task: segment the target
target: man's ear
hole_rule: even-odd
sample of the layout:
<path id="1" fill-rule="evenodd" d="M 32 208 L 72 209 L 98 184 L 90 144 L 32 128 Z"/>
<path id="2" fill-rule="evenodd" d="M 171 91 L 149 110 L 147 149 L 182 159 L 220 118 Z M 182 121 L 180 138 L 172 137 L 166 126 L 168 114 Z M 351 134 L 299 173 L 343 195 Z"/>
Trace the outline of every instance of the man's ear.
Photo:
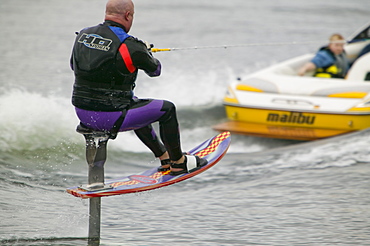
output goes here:
<path id="1" fill-rule="evenodd" d="M 130 17 L 131 13 L 130 11 L 127 11 L 124 16 L 125 20 L 128 21 Z"/>

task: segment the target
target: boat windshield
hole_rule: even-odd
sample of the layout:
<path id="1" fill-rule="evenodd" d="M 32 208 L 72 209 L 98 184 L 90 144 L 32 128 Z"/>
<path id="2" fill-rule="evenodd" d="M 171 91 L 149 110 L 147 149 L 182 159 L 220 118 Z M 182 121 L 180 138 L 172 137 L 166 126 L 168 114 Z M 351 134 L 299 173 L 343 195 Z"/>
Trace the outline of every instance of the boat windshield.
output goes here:
<path id="1" fill-rule="evenodd" d="M 350 42 L 354 42 L 361 41 L 365 39 L 370 39 L 370 23 L 368 23 L 365 25 L 360 29 L 350 36 L 349 41 Z"/>

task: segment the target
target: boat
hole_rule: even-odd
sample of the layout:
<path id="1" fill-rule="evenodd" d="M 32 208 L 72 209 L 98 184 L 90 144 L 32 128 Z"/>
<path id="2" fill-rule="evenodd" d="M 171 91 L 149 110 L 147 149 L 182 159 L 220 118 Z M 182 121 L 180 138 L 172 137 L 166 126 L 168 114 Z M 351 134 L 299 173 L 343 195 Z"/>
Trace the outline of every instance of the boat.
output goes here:
<path id="1" fill-rule="evenodd" d="M 346 54 L 352 65 L 345 79 L 313 77 L 313 73 L 308 73 L 303 76 L 298 76 L 298 69 L 304 64 L 312 59 L 315 54 L 307 54 L 287 60 L 251 74 L 242 79 L 237 79 L 229 84 L 223 102 L 226 111 L 227 121 L 214 126 L 213 129 L 219 131 L 229 131 L 233 133 L 264 137 L 307 141 L 330 137 L 364 129 L 370 127 L 370 52 L 358 58 L 359 53 L 366 45 L 370 44 L 370 22 L 348 38 L 345 47 Z"/>

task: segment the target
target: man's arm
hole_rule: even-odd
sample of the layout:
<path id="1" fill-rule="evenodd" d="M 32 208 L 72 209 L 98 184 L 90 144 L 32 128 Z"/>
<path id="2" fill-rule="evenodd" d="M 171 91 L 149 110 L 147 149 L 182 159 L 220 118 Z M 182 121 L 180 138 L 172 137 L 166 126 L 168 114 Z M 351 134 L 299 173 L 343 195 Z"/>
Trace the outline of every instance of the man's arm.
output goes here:
<path id="1" fill-rule="evenodd" d="M 304 76 L 306 72 L 312 71 L 316 69 L 316 65 L 314 64 L 315 63 L 309 62 L 305 64 L 298 70 L 298 75 L 300 76 Z"/>
<path id="2" fill-rule="evenodd" d="M 148 49 L 146 45 L 146 44 L 139 40 L 132 38 L 128 38 L 125 42 L 130 52 L 131 58 L 134 66 L 145 71 L 148 75 L 152 77 L 159 76 L 161 72 L 161 64 L 158 59 L 154 58 L 151 53 Z"/>

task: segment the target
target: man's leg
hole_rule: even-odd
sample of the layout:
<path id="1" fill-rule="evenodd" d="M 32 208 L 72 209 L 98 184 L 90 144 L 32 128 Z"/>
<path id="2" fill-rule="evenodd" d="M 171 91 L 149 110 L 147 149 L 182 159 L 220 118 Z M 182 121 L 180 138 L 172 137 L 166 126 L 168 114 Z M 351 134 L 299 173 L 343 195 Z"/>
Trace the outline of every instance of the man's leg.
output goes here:
<path id="1" fill-rule="evenodd" d="M 160 141 L 151 125 L 149 125 L 133 131 L 135 132 L 135 133 L 142 142 L 152 151 L 155 156 L 156 157 L 160 157 L 166 152 L 166 148 L 165 147 Z"/>
<path id="2" fill-rule="evenodd" d="M 182 154 L 180 142 L 179 128 L 176 115 L 176 110 L 174 104 L 165 100 L 145 99 L 137 99 L 128 110 L 124 121 L 121 127 L 120 131 L 126 131 L 132 129 L 136 129 L 135 132 L 144 144 L 150 148 L 157 157 L 164 146 L 159 147 L 160 143 L 154 131 L 150 125 L 154 122 L 159 121 L 161 138 L 170 156 L 171 160 L 177 160 L 181 158 Z"/>

